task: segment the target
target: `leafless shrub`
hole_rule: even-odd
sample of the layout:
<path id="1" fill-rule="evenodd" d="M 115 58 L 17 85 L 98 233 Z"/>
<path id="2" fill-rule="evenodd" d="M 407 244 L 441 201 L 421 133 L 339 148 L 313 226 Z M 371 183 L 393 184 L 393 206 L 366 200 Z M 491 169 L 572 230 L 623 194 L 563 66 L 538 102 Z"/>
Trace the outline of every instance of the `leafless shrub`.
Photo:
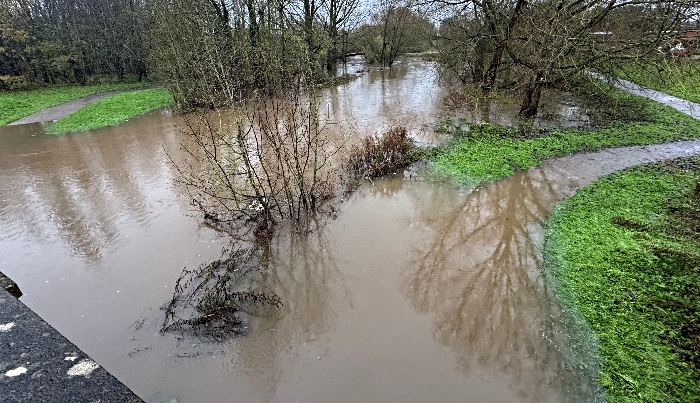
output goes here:
<path id="1" fill-rule="evenodd" d="M 232 123 L 202 115 L 186 118 L 182 130 L 187 137 L 180 145 L 186 156 L 180 159 L 170 158 L 178 173 L 176 180 L 188 193 L 194 206 L 200 210 L 207 222 L 233 235 L 234 243 L 222 259 L 192 270 L 184 269 L 176 284 L 173 296 L 166 308 L 162 331 L 194 329 L 219 339 L 232 334 L 240 334 L 245 328 L 241 312 L 260 312 L 262 307 L 279 308 L 283 302 L 274 292 L 245 289 L 245 276 L 254 271 L 266 271 L 268 249 L 277 223 L 284 222 L 304 226 L 320 207 L 334 196 L 336 175 L 331 166 L 331 159 L 343 145 L 331 139 L 323 129 L 317 115 L 318 108 L 314 98 L 302 99 L 298 89 L 285 97 L 258 99 L 241 108 Z"/>
<path id="2" fill-rule="evenodd" d="M 419 159 L 419 154 L 413 141 L 408 135 L 405 127 L 394 127 L 382 135 L 376 135 L 364 137 L 359 144 L 352 146 L 349 151 L 347 160 L 344 165 L 344 170 L 350 177 L 356 181 L 363 178 L 370 179 L 385 175 L 397 169 L 405 167 Z"/>
<path id="3" fill-rule="evenodd" d="M 178 172 L 177 182 L 187 190 L 195 206 L 201 210 L 205 218 L 235 233 L 239 227 L 253 224 L 256 234 L 262 234 L 269 226 L 285 220 L 302 223 L 321 205 L 333 197 L 336 183 L 334 172 L 330 165 L 331 157 L 340 150 L 343 144 L 333 143 L 318 121 L 316 101 L 312 96 L 304 102 L 296 90 L 286 97 L 274 99 L 259 99 L 242 108 L 238 118 L 232 124 L 212 123 L 212 119 L 203 116 L 187 119 L 184 131 L 190 141 L 181 145 L 187 156 L 184 161 L 172 161 Z"/>
<path id="4" fill-rule="evenodd" d="M 323 129 L 317 115 L 318 108 L 313 97 L 303 101 L 297 91 L 284 98 L 259 100 L 243 109 L 237 120 L 228 125 L 203 116 L 187 119 L 183 131 L 188 138 L 181 146 L 187 156 L 181 161 L 171 160 L 178 173 L 177 182 L 186 189 L 193 203 L 208 222 L 234 235 L 234 244 L 222 259 L 192 270 L 184 269 L 176 284 L 172 299 L 166 307 L 162 331 L 191 330 L 219 339 L 245 332 L 244 312 L 257 314 L 267 309 L 278 309 L 283 305 L 279 296 L 271 291 L 247 289 L 244 285 L 251 272 L 266 270 L 270 245 L 276 223 L 290 223 L 300 229 L 306 228 L 322 205 L 332 198 L 341 179 L 341 171 L 333 169 L 332 162 L 344 143 L 331 139 Z M 361 177 L 373 178 L 407 165 L 416 160 L 418 153 L 405 128 L 393 128 L 382 136 L 367 137 L 350 150 L 350 156 L 342 165 L 342 174 L 349 174 L 357 182 Z M 336 212 L 331 206 L 331 216 Z"/>
<path id="5" fill-rule="evenodd" d="M 463 108 L 467 106 L 474 106 L 476 99 L 469 94 L 464 90 L 456 89 L 452 89 L 447 95 L 444 100 L 445 104 L 449 109 L 454 110 Z"/>
<path id="6" fill-rule="evenodd" d="M 252 272 L 265 269 L 267 262 L 263 248 L 252 246 L 246 247 L 240 246 L 224 253 L 226 257 L 208 264 L 204 264 L 193 270 L 184 269 L 177 281 L 172 299 L 165 309 L 165 318 L 161 328 L 161 332 L 180 330 L 199 330 L 205 335 L 218 339 L 245 332 L 245 324 L 241 317 L 241 312 L 250 313 L 265 308 L 278 309 L 283 305 L 280 297 L 271 291 L 261 290 L 256 291 L 243 289 L 242 282 Z"/>

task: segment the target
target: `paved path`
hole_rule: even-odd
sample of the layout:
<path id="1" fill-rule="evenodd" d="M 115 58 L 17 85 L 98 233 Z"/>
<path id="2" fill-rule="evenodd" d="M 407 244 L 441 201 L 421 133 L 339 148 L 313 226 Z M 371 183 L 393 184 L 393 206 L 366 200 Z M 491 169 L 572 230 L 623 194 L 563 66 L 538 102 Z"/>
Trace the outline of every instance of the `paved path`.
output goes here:
<path id="1" fill-rule="evenodd" d="M 593 72 L 589 72 L 590 76 L 603 81 L 609 82 L 616 87 L 633 94 L 647 98 L 671 107 L 696 119 L 700 120 L 700 104 L 691 102 L 668 94 L 645 87 L 639 85 L 629 81 L 617 78 L 611 80 L 608 76 Z"/>
<path id="2" fill-rule="evenodd" d="M 0 273 L 0 401 L 8 403 L 23 402 L 61 403 L 82 402 L 80 403 L 104 402 L 134 403 L 142 401 L 125 386 L 12 295 L 19 295 L 19 290 L 12 282 Z M 12 294 L 6 289 L 11 287 Z"/>
<path id="3" fill-rule="evenodd" d="M 50 122 L 58 120 L 71 114 L 86 106 L 116 94 L 140 90 L 148 88 L 135 88 L 133 89 L 106 92 L 92 95 L 52 107 L 41 110 L 31 115 L 13 122 L 7 125 L 18 125 L 34 123 Z"/>

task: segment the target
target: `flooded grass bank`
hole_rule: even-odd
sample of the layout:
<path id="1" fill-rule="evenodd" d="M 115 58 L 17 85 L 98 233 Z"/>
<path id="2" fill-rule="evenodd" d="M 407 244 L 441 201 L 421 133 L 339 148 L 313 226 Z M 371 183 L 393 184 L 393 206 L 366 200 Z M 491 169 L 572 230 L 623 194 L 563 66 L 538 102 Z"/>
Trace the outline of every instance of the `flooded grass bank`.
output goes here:
<path id="1" fill-rule="evenodd" d="M 462 183 L 471 184 L 496 180 L 511 175 L 516 171 L 539 165 L 547 158 L 583 151 L 594 151 L 599 149 L 633 145 L 645 145 L 700 138 L 700 122 L 671 108 L 643 98 L 610 88 L 607 92 L 594 95 L 598 102 L 597 107 L 589 111 L 592 127 L 587 129 L 548 129 L 523 132 L 514 128 L 484 124 L 471 125 L 459 120 L 447 120 L 438 128 L 452 137 L 433 159 L 435 169 L 439 173 L 454 176 Z"/>
<path id="2" fill-rule="evenodd" d="M 113 126 L 132 118 L 173 104 L 173 99 L 167 89 L 157 88 L 117 94 L 84 107 L 72 114 L 52 123 L 45 129 L 48 134 L 58 134 L 70 132 L 86 131 L 108 126 Z"/>
<path id="3" fill-rule="evenodd" d="M 635 400 L 644 401 L 684 402 L 695 401 L 700 394 L 700 346 L 698 342 L 700 315 L 700 298 L 697 293 L 697 286 L 700 282 L 700 239 L 698 235 L 700 211 L 700 188 L 698 184 L 700 158 L 640 167 L 613 174 L 582 189 L 574 196 L 558 205 L 548 223 L 545 245 L 547 270 L 558 293 L 570 311 L 570 321 L 574 332 L 592 332 L 591 336 L 600 342 L 596 352 L 602 362 L 598 380 L 605 391 L 606 401 L 615 402 Z M 582 341 L 576 348 L 583 350 L 592 350 L 590 337 L 584 334 L 574 339 Z M 580 314 L 585 322 L 575 323 Z"/>
<path id="4" fill-rule="evenodd" d="M 54 106 L 86 96 L 103 92 L 139 87 L 143 86 L 143 83 L 123 83 L 107 84 L 87 86 L 58 86 L 34 90 L 5 92 L 0 92 L 0 127 L 48 107 Z"/>

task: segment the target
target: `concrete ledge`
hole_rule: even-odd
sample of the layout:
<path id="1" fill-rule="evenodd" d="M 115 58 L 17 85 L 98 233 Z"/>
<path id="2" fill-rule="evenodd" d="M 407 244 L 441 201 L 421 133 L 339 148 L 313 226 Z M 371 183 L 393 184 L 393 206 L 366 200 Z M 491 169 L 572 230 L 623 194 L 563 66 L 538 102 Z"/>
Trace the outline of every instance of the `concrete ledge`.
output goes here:
<path id="1" fill-rule="evenodd" d="M 5 277 L 0 283 L 0 363 L 0 401 L 7 402 L 143 402 L 136 395 L 48 324 L 10 293 L 7 288 L 12 286 Z"/>

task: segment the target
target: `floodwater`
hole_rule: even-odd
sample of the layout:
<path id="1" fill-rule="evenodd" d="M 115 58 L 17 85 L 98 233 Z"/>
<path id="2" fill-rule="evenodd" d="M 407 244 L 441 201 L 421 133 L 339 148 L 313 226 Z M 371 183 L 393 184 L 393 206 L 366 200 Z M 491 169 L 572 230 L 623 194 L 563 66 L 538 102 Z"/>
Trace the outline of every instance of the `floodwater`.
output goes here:
<path id="1" fill-rule="evenodd" d="M 177 129 L 182 121 L 161 111 L 112 128 L 54 137 L 44 135 L 41 124 L 0 127 L 0 270 L 20 285 L 22 301 L 148 402 L 364 402 L 532 402 L 592 401 L 599 397 L 596 385 L 579 369 L 580 362 L 568 351 L 567 334 L 562 330 L 558 310 L 539 271 L 542 229 L 540 224 L 555 203 L 596 178 L 629 165 L 700 152 L 700 142 L 615 151 L 611 154 L 578 155 L 550 162 L 485 187 L 470 189 L 412 179 L 413 173 L 394 175 L 363 187 L 338 205 L 339 217 L 320 219 L 316 230 L 304 237 L 291 237 L 283 231 L 273 240 L 271 269 L 259 275 L 255 282 L 275 290 L 285 303 L 278 316 L 251 318 L 248 334 L 220 344 L 172 333 L 160 334 L 162 310 L 183 267 L 193 268 L 218 258 L 230 239 L 203 224 L 180 191 L 173 186 L 174 171 L 167 161 L 166 151 L 177 158 L 183 136 Z M 358 135 L 409 120 L 417 138 L 423 130 L 428 142 L 430 125 L 442 112 L 440 89 L 430 63 L 408 60 L 390 71 L 369 71 L 349 85 L 327 91 L 328 117 L 336 117 L 338 123 L 354 121 Z"/>

